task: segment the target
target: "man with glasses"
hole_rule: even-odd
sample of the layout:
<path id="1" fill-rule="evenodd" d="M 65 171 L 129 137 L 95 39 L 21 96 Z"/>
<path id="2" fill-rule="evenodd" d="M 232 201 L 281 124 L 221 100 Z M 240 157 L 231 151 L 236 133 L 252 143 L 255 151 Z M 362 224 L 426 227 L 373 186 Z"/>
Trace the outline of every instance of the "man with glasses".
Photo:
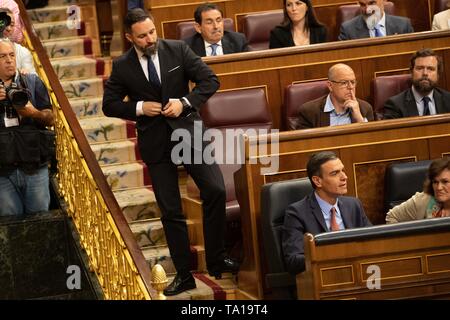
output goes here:
<path id="1" fill-rule="evenodd" d="M 329 94 L 303 104 L 299 109 L 298 119 L 292 125 L 290 129 L 303 129 L 328 126 L 332 126 L 371 121 L 374 119 L 371 105 L 367 102 L 355 97 L 357 81 L 353 69 L 347 65 L 340 63 L 334 65 L 329 69 L 327 85 L 329 90 Z"/>

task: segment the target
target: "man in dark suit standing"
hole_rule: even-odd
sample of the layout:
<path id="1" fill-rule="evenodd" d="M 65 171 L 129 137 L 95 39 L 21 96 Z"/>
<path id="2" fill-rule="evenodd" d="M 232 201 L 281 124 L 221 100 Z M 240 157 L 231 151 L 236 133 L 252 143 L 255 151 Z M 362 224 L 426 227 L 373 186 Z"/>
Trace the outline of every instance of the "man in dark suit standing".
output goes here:
<path id="1" fill-rule="evenodd" d="M 361 202 L 356 198 L 343 196 L 347 191 L 347 177 L 344 171 L 344 166 L 341 161 L 333 152 L 326 151 L 313 154 L 307 164 L 307 170 L 308 176 L 315 191 L 303 199 L 290 205 L 286 211 L 282 233 L 282 243 L 286 268 L 290 273 L 295 274 L 305 271 L 304 242 L 304 233 L 318 234 L 325 232 L 361 227 L 370 226 L 371 224 L 364 212 Z"/>
<path id="2" fill-rule="evenodd" d="M 177 165 L 181 157 L 173 153 L 177 137 L 183 136 L 183 132 L 190 132 L 190 137 L 186 143 L 191 154 L 202 154 L 201 136 L 194 137 L 194 132 L 203 129 L 198 110 L 219 87 L 218 79 L 211 69 L 181 41 L 158 39 L 153 18 L 141 8 L 129 10 L 124 21 L 126 38 L 134 45 L 126 53 L 115 60 L 110 77 L 105 86 L 103 101 L 103 111 L 105 115 L 136 121 L 139 148 L 142 158 L 149 168 L 153 187 L 157 201 L 162 213 L 162 221 L 168 245 L 177 273 L 175 280 L 163 291 L 167 295 L 174 295 L 196 287 L 195 281 L 190 272 L 190 248 L 185 217 L 182 212 L 178 182 Z M 203 204 L 203 221 L 207 267 L 210 274 L 220 278 L 222 272 L 237 272 L 238 267 L 237 263 L 226 257 L 224 246 L 225 216 L 225 189 L 222 174 L 217 164 L 206 164 L 201 157 L 188 157 L 187 162 L 182 154 L 184 168 L 193 178 L 199 188 Z M 189 92 L 189 81 L 195 82 L 195 87 Z M 128 101 L 123 100 L 127 95 Z"/>
<path id="3" fill-rule="evenodd" d="M 367 102 L 355 97 L 357 83 L 355 74 L 351 67 L 345 64 L 339 63 L 329 68 L 327 85 L 329 90 L 329 94 L 305 103 L 299 107 L 298 118 L 290 120 L 288 126 L 290 130 L 303 129 L 328 126 L 332 126 L 371 121 L 374 119 L 371 105 Z"/>
<path id="4" fill-rule="evenodd" d="M 345 40 L 365 38 L 408 33 L 414 32 L 413 28 L 409 19 L 404 17 L 396 16 L 385 14 L 384 7 L 386 0 L 359 0 L 361 14 L 348 21 L 343 23 L 340 28 L 339 40 Z"/>
<path id="5" fill-rule="evenodd" d="M 196 54 L 202 57 L 207 56 L 214 56 L 248 51 L 248 45 L 245 36 L 241 33 L 224 30 L 223 14 L 221 10 L 216 4 L 206 3 L 198 6 L 194 14 L 195 22 L 195 28 L 197 32 L 195 35 L 184 40 Z"/>
<path id="6" fill-rule="evenodd" d="M 412 87 L 391 98 L 384 104 L 384 119 L 391 119 L 416 116 L 441 114 L 450 112 L 450 92 L 437 87 L 439 76 L 443 71 L 443 65 L 441 57 L 436 54 L 433 50 L 424 48 L 418 51 L 412 56 L 410 64 L 410 69 L 412 81 Z"/>

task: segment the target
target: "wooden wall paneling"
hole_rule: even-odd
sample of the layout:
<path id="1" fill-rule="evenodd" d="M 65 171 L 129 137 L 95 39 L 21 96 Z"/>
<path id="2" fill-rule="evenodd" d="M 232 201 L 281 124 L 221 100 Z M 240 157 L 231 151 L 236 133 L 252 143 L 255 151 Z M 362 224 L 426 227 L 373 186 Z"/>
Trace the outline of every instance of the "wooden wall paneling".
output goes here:
<path id="1" fill-rule="evenodd" d="M 373 224 L 385 224 L 385 214 L 383 205 L 384 201 L 384 176 L 386 167 L 391 163 L 408 162 L 428 159 L 429 155 L 428 144 L 426 140 L 408 140 L 402 141 L 369 145 L 364 145 L 351 148 L 342 148 L 340 155 L 345 167 L 348 178 L 348 193 L 356 196 L 362 201 L 367 215 Z"/>
<path id="2" fill-rule="evenodd" d="M 434 137 L 436 138 L 431 138 L 429 141 L 429 148 L 430 152 L 429 159 L 434 159 L 446 157 L 450 157 L 449 142 L 447 138 L 448 137 Z"/>
<path id="3" fill-rule="evenodd" d="M 337 41 L 340 29 L 340 25 L 337 25 L 337 13 L 340 6 L 343 5 L 357 4 L 357 1 L 348 1 L 342 0 L 334 4 L 333 1 L 326 3 L 314 5 L 314 10 L 319 21 L 324 24 L 327 28 L 328 36 L 328 41 Z"/>
<path id="4" fill-rule="evenodd" d="M 412 24 L 415 32 L 431 30 L 429 0 L 389 0 L 395 3 L 395 15 L 402 16 L 410 18 Z"/>

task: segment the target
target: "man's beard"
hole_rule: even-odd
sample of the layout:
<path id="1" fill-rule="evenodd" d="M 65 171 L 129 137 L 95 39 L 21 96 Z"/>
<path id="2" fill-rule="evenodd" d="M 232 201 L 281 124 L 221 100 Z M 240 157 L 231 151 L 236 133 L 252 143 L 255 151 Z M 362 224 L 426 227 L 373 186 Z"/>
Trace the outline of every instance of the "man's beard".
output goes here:
<path id="1" fill-rule="evenodd" d="M 436 87 L 437 83 L 428 78 L 424 77 L 421 78 L 417 79 L 416 79 L 412 81 L 412 83 L 417 92 L 424 96 L 427 95 Z M 423 80 L 427 80 L 428 81 L 423 81 Z"/>
<path id="2" fill-rule="evenodd" d="M 372 30 L 382 18 L 381 10 L 378 6 L 374 5 L 371 5 L 367 7 L 365 14 L 363 14 L 363 17 L 369 30 Z"/>
<path id="3" fill-rule="evenodd" d="M 157 39 L 155 43 L 149 46 L 144 48 L 145 47 L 139 47 L 137 48 L 145 54 L 152 55 L 156 53 L 158 48 L 159 43 L 159 39 Z"/>

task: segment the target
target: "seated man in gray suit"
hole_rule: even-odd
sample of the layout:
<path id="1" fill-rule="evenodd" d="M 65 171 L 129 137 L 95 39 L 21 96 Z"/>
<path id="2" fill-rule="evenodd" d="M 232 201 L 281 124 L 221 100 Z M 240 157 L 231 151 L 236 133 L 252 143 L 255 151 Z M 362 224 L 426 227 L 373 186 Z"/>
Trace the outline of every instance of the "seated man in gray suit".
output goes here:
<path id="1" fill-rule="evenodd" d="M 361 14 L 350 20 L 343 23 L 340 29 L 339 40 L 346 40 L 373 37 L 379 37 L 389 35 L 401 34 L 414 32 L 413 28 L 408 18 L 385 14 L 384 9 L 384 4 L 386 0 L 358 0 L 361 10 Z"/>
<path id="2" fill-rule="evenodd" d="M 341 63 L 331 66 L 328 72 L 328 84 L 329 94 L 308 102 L 299 107 L 299 111 L 298 118 L 289 124 L 289 129 L 293 130 L 329 126 L 371 121 L 374 119 L 372 107 L 369 103 L 355 97 L 357 81 L 353 69 L 347 65 Z"/>
<path id="3" fill-rule="evenodd" d="M 436 54 L 433 50 L 425 48 L 417 51 L 411 58 L 410 67 L 412 82 L 412 87 L 389 99 L 384 106 L 384 119 L 391 119 L 416 116 L 441 114 L 450 112 L 450 92 L 437 87 L 439 76 L 443 71 L 443 65 L 441 57 Z"/>
<path id="4" fill-rule="evenodd" d="M 347 179 L 342 162 L 333 152 L 327 151 L 313 154 L 307 164 L 307 174 L 315 191 L 303 199 L 290 205 L 286 211 L 282 233 L 282 246 L 287 271 L 293 274 L 305 271 L 304 242 L 304 233 L 310 233 L 314 235 L 325 232 L 361 227 L 372 226 L 365 213 L 361 202 L 356 198 L 343 196 L 347 191 Z"/>
<path id="5" fill-rule="evenodd" d="M 248 44 L 245 36 L 241 33 L 233 32 L 224 30 L 223 14 L 221 10 L 216 4 L 206 3 L 198 6 L 194 14 L 196 34 L 189 38 L 183 39 L 198 56 L 213 56 L 233 53 L 244 52 L 248 51 Z"/>

